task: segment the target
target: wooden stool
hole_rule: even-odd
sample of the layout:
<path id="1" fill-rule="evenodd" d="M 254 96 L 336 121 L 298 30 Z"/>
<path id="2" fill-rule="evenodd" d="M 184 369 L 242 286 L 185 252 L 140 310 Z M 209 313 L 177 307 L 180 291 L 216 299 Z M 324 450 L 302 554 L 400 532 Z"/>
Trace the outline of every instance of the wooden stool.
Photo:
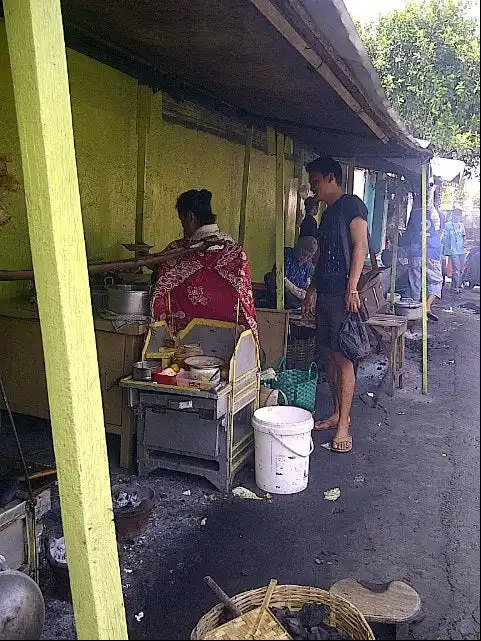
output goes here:
<path id="1" fill-rule="evenodd" d="M 376 585 L 362 584 L 354 579 L 344 579 L 337 582 L 330 588 L 330 592 L 347 600 L 359 609 L 368 622 L 386 624 L 395 626 L 395 639 L 407 639 L 408 626 L 419 614 L 421 610 L 421 600 L 418 593 L 409 585 L 401 581 L 393 581 L 388 584 Z"/>
<path id="2" fill-rule="evenodd" d="M 394 395 L 395 384 L 401 390 L 403 386 L 403 379 L 405 355 L 405 335 L 407 328 L 407 318 L 389 314 L 377 314 L 366 321 L 366 325 L 370 326 L 379 336 L 383 342 L 390 345 L 389 352 L 389 363 L 388 374 L 390 378 L 389 392 L 390 396 Z"/>

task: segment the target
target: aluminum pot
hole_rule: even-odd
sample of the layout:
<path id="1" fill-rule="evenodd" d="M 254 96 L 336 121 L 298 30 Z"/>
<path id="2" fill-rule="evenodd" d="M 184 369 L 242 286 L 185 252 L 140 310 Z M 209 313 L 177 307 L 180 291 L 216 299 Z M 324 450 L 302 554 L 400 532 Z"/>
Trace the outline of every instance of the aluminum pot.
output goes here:
<path id="1" fill-rule="evenodd" d="M 140 381 L 152 381 L 152 371 L 158 366 L 156 365 L 154 366 L 150 363 L 146 361 L 141 361 L 133 364 L 133 371 L 132 376 L 133 380 Z"/>
<path id="2" fill-rule="evenodd" d="M 219 383 L 221 379 L 220 372 L 220 368 L 224 364 L 223 360 L 215 357 L 203 356 L 196 356 L 194 357 L 187 358 L 183 361 L 188 367 L 192 379 L 197 380 L 215 385 Z"/>
<path id="3" fill-rule="evenodd" d="M 396 315 L 404 317 L 408 320 L 418 320 L 422 318 L 422 303 L 415 301 L 412 299 L 407 298 L 405 299 L 401 299 L 399 302 L 395 303 L 395 311 Z"/>
<path id="4" fill-rule="evenodd" d="M 109 310 L 115 313 L 123 315 L 131 315 L 150 316 L 150 286 L 143 285 L 113 284 L 106 287 L 107 293 L 107 306 Z"/>

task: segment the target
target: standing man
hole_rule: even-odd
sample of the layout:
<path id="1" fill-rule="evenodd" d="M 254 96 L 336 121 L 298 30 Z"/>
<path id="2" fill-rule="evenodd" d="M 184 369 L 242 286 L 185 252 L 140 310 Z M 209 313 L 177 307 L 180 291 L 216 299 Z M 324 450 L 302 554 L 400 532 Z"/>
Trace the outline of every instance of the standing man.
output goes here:
<path id="1" fill-rule="evenodd" d="M 328 206 L 323 215 L 318 234 L 319 256 L 313 281 L 308 290 L 302 307 L 305 314 L 313 311 L 317 294 L 316 315 L 318 344 L 324 356 L 327 377 L 334 404 L 334 413 L 326 419 L 317 423 L 314 429 L 323 430 L 337 428 L 330 447 L 332 451 L 346 453 L 352 450 L 352 438 L 350 434 L 350 414 L 355 385 L 355 375 L 354 364 L 344 356 L 339 347 L 339 337 L 346 311 L 359 312 L 360 300 L 357 288 L 363 268 L 368 246 L 367 235 L 367 209 L 363 202 L 356 196 L 342 194 L 342 170 L 340 164 L 330 157 L 319 157 L 306 165 L 312 192 L 317 202 L 324 201 Z M 351 264 L 347 266 L 343 248 L 341 230 L 341 225 L 345 226 L 351 246 Z"/>
<path id="2" fill-rule="evenodd" d="M 451 259 L 452 267 L 452 279 L 451 290 L 455 293 L 460 293 L 463 281 L 463 273 L 466 257 L 466 250 L 465 246 L 466 240 L 466 233 L 461 210 L 455 209 L 453 212 L 452 219 L 446 223 L 443 234 L 444 254 Z"/>
<path id="3" fill-rule="evenodd" d="M 313 197 L 309 197 L 304 200 L 305 215 L 300 227 L 299 237 L 312 237 L 317 238 L 318 228 L 317 221 L 314 219 L 318 212 L 319 204 Z"/>

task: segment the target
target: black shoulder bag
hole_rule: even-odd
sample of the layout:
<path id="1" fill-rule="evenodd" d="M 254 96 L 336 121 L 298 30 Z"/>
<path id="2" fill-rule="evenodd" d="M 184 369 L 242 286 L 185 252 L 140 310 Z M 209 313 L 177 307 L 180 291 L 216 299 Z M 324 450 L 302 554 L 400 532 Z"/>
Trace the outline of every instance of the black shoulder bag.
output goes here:
<path id="1" fill-rule="evenodd" d="M 359 294 L 361 305 L 359 312 L 363 321 L 367 320 L 374 315 L 382 310 L 386 306 L 386 302 L 381 285 L 381 269 L 378 267 L 375 253 L 372 247 L 369 231 L 367 229 L 367 237 L 370 257 L 372 268 L 368 271 L 362 273 L 358 283 L 357 290 Z M 348 234 L 349 229 L 343 214 L 340 226 L 340 231 L 346 265 L 349 273 L 351 263 L 351 247 Z"/>

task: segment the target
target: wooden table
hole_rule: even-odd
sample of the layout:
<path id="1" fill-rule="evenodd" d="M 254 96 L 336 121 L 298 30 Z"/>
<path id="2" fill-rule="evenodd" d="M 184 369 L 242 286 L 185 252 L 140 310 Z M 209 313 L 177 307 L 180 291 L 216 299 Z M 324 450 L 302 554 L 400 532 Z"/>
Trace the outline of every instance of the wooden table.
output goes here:
<path id="1" fill-rule="evenodd" d="M 407 329 L 407 320 L 405 317 L 388 314 L 376 314 L 366 321 L 366 325 L 370 326 L 379 336 L 382 341 L 389 346 L 389 365 L 387 374 L 390 376 L 389 385 L 389 394 L 393 397 L 396 384 L 401 390 L 403 386 L 403 379 L 405 355 L 405 333 Z"/>
<path id="2" fill-rule="evenodd" d="M 37 309 L 23 299 L 0 300 L 0 370 L 12 410 L 19 413 L 49 419 L 49 407 L 40 326 Z M 131 374 L 133 362 L 140 361 L 146 326 L 132 325 L 116 330 L 110 321 L 96 318 L 94 322 L 98 357 L 100 379 L 106 432 L 120 436 L 120 466 L 129 468 L 133 467 L 133 452 L 136 435 L 136 422 L 127 402 L 127 391 L 121 388 L 118 383 L 120 379 Z"/>

